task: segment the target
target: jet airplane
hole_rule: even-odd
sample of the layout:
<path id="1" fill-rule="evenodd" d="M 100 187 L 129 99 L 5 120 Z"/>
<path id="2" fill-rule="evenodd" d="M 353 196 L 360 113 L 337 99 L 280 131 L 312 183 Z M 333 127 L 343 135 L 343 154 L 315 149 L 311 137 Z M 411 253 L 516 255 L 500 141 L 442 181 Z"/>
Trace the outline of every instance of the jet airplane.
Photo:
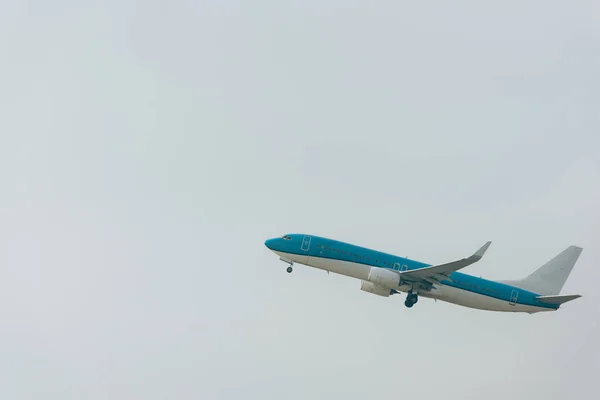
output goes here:
<path id="1" fill-rule="evenodd" d="M 458 272 L 460 270 L 479 261 L 484 255 L 491 243 L 487 242 L 472 255 L 462 259 L 441 264 L 433 265 L 327 238 L 305 234 L 287 234 L 280 237 L 269 239 L 265 242 L 266 247 L 279 256 L 281 260 L 288 264 L 287 272 L 292 272 L 292 266 L 296 263 L 347 276 L 361 280 L 361 290 L 373 294 L 386 297 L 403 292 L 407 294 L 404 306 L 412 308 L 421 296 L 476 309 L 504 312 L 518 312 L 533 313 L 558 310 L 562 304 L 580 297 L 578 294 L 559 294 L 583 249 L 572 245 L 523 279 L 506 281 L 493 281 Z"/>

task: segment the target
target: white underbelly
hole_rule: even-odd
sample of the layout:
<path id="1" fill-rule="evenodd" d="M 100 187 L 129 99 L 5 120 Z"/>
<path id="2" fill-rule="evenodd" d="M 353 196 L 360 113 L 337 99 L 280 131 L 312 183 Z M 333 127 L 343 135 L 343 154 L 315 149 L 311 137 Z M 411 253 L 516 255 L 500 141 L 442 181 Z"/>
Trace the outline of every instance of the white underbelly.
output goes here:
<path id="1" fill-rule="evenodd" d="M 294 261 L 292 262 L 306 265 L 308 260 L 308 255 L 303 255 L 288 253 L 276 251 L 273 251 L 283 259 Z"/>
<path id="2" fill-rule="evenodd" d="M 346 261 L 315 257 L 310 257 L 308 261 L 308 265 L 317 268 L 362 280 L 367 280 L 371 267 L 367 265 Z"/>
<path id="3" fill-rule="evenodd" d="M 510 312 L 521 312 L 534 313 L 544 311 L 553 311 L 553 309 L 532 306 L 520 304 L 514 304 L 507 301 L 480 294 L 465 290 L 443 285 L 437 286 L 429 292 L 421 292 L 420 295 L 471 308 L 493 311 Z"/>
<path id="4" fill-rule="evenodd" d="M 367 265 L 352 262 L 333 259 L 317 257 L 310 257 L 286 253 L 276 252 L 280 256 L 301 264 L 347 276 L 358 279 L 367 280 L 371 267 Z"/>

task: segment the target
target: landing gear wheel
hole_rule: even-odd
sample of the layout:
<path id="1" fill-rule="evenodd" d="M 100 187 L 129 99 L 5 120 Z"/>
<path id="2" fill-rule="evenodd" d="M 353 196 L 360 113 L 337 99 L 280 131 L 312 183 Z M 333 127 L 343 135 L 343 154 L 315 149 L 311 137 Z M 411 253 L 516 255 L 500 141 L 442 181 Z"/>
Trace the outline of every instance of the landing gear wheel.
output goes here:
<path id="1" fill-rule="evenodd" d="M 418 296 L 419 295 L 410 293 L 411 294 L 408 294 L 406 299 L 405 302 L 405 306 L 409 308 L 410 308 L 415 304 L 418 302 Z"/>
<path id="2" fill-rule="evenodd" d="M 289 273 L 291 273 L 293 270 L 294 269 L 290 266 L 291 267 L 287 267 L 286 271 Z"/>

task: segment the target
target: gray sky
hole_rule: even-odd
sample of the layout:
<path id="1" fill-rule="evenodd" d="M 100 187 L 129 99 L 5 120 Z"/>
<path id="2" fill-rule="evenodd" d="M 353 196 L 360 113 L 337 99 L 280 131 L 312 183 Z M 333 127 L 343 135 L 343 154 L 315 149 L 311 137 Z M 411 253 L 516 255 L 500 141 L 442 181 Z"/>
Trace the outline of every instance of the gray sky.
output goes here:
<path id="1" fill-rule="evenodd" d="M 4 2 L 0 16 L 0 109 L 0 399 L 280 399 L 442 396 L 448 399 L 561 399 L 593 392 L 600 369 L 599 257 L 600 217 L 600 6 L 597 1 L 461 2 L 334 1 L 88 2 L 58 0 L 50 2 Z M 532 316 L 488 313 L 425 299 L 408 311 L 402 297 L 382 298 L 359 291 L 360 281 L 299 266 L 292 275 L 263 245 L 264 239 L 289 232 L 311 232 L 436 264 L 469 255 L 488 240 L 494 241 L 484 260 L 464 271 L 494 279 L 522 278 L 572 243 L 585 249 L 563 292 L 584 295 L 557 312 Z"/>

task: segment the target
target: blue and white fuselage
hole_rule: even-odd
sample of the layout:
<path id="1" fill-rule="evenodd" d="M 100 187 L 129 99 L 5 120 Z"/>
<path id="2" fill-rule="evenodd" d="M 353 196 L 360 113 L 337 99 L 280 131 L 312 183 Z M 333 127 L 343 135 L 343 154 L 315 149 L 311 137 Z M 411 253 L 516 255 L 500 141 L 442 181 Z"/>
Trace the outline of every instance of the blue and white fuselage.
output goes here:
<path id="1" fill-rule="evenodd" d="M 571 246 L 525 279 L 518 281 L 506 281 L 500 282 L 483 279 L 455 271 L 479 260 L 487 249 L 489 242 L 471 257 L 436 266 L 374 250 L 322 237 L 302 234 L 290 234 L 267 240 L 264 244 L 290 266 L 288 272 L 292 270 L 291 265 L 297 263 L 362 280 L 361 289 L 367 292 L 386 297 L 399 292 L 407 292 L 406 307 L 412 307 L 417 301 L 419 296 L 430 298 L 472 308 L 493 311 L 535 313 L 545 311 L 555 311 L 564 303 L 580 296 L 576 295 L 561 296 L 559 294 L 582 249 L 575 246 Z"/>

